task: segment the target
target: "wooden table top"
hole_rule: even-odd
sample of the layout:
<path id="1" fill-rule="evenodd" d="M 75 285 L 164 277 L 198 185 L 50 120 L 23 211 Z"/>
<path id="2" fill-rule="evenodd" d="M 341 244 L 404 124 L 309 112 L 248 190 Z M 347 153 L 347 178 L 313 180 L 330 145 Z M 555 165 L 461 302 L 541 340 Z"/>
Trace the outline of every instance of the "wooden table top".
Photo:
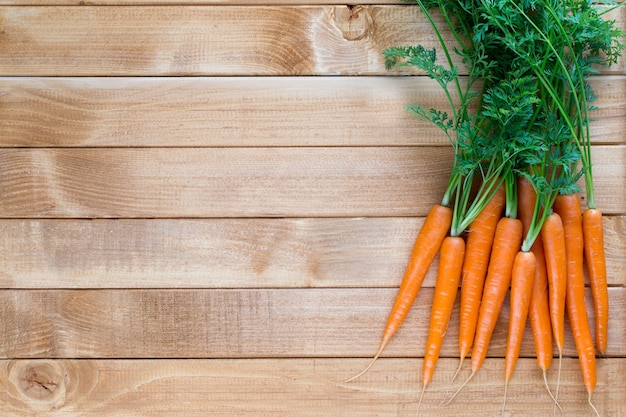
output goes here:
<path id="1" fill-rule="evenodd" d="M 6 0 L 0 2 L 0 326 L 0 415 L 14 417 L 39 416 L 415 416 L 421 387 L 420 372 L 438 261 L 434 262 L 408 319 L 371 371 L 349 384 L 340 382 L 362 369 L 374 354 L 414 240 L 428 209 L 441 198 L 452 162 L 452 150 L 437 129 L 404 111 L 414 101 L 437 108 L 445 102 L 437 84 L 420 74 L 385 70 L 382 49 L 413 42 L 435 46 L 432 30 L 418 8 L 391 1 L 369 1 L 360 6 L 336 6 L 327 1 L 203 1 L 99 0 L 79 3 L 66 0 Z M 598 384 L 592 400 L 603 417 L 626 417 L 626 78 L 625 59 L 590 80 L 599 98 L 591 129 L 597 204 L 604 211 L 610 306 L 610 340 L 606 355 L 598 358 Z M 458 364 L 458 302 L 433 381 L 425 393 L 420 416 L 501 416 L 508 309 L 506 302 L 483 368 L 449 406 L 438 405 L 460 382 L 450 383 Z M 532 335 L 528 327 L 516 371 L 509 385 L 506 416 L 552 416 L 553 406 L 536 363 Z M 592 416 L 568 324 L 558 397 L 566 416 Z M 626 7 L 611 14 L 626 31 Z M 557 359 L 546 376 L 552 389 L 556 386 Z M 459 382 L 470 373 L 467 363 L 460 372 Z"/>

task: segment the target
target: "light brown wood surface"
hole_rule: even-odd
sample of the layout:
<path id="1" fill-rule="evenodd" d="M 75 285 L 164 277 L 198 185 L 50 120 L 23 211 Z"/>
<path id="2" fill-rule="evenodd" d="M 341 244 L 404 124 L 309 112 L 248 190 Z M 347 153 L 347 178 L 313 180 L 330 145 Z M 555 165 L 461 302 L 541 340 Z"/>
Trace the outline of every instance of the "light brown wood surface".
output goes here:
<path id="1" fill-rule="evenodd" d="M 326 1 L 222 0 L 0 0 L 0 417 L 194 416 L 415 416 L 421 387 L 420 373 L 437 260 L 428 275 L 414 309 L 377 364 L 361 378 L 347 385 L 339 382 L 361 370 L 375 350 L 416 234 L 429 207 L 440 200 L 451 164 L 451 151 L 440 131 L 404 112 L 410 102 L 440 108 L 446 104 L 436 84 L 415 72 L 386 71 L 381 51 L 390 46 L 421 43 L 436 46 L 431 27 L 418 9 L 395 0 L 367 1 L 356 7 Z M 591 128 L 597 205 L 606 213 L 605 229 L 610 289 L 610 331 L 607 355 L 598 359 L 598 385 L 592 399 L 603 417 L 626 417 L 626 107 L 626 61 L 590 79 L 599 99 Z M 424 397 L 420 416 L 502 416 L 503 359 L 508 313 L 507 299 L 485 365 L 453 403 L 440 408 L 457 365 L 457 304 L 434 379 Z M 521 357 L 509 388 L 506 416 L 551 416 L 554 409 L 537 368 L 531 334 L 527 328 Z M 592 416 L 568 326 L 559 397 L 566 416 Z M 626 31 L 626 7 L 611 14 Z M 556 387 L 557 359 L 547 374 L 551 389 Z"/>
<path id="2" fill-rule="evenodd" d="M 4 339 L 1 356 L 13 358 L 232 358 L 287 357 L 369 357 L 376 351 L 389 309 L 397 290 L 389 288 L 277 288 L 273 289 L 99 290 L 4 290 L 0 295 L 0 310 L 5 320 L 1 327 L 2 334 L 20 336 Z M 406 322 L 383 356 L 400 357 L 423 356 L 433 292 L 433 288 L 423 288 Z M 606 357 L 626 357 L 626 296 L 622 287 L 610 288 L 611 317 L 609 325 L 612 330 Z M 489 356 L 503 356 L 508 326 L 508 307 L 503 312 L 489 348 Z M 454 311 L 441 356 L 455 358 L 458 354 L 458 311 Z M 575 357 L 576 351 L 569 327 L 563 355 Z M 522 351 L 523 356 L 534 356 L 534 348 L 531 335 L 528 331 Z"/>
<path id="3" fill-rule="evenodd" d="M 419 382 L 416 376 L 421 368 L 421 361 L 414 359 L 383 359 L 360 381 L 345 385 L 338 382 L 362 367 L 362 359 L 261 359 L 254 360 L 17 360 L 0 362 L 0 381 L 4 410 L 8 416 L 36 415 L 55 416 L 116 417 L 123 415 L 204 417 L 213 415 L 244 416 L 288 415 L 309 416 L 411 416 L 416 414 Z M 489 360 L 470 386 L 449 405 L 442 408 L 439 403 L 448 396 L 449 381 L 458 362 L 453 359 L 442 359 L 443 372 L 437 374 L 424 398 L 420 415 L 446 417 L 495 416 L 501 413 L 503 359 Z M 520 359 L 517 370 L 509 386 L 507 415 L 516 416 L 545 417 L 553 413 L 553 404 L 544 387 L 538 383 L 535 359 Z M 597 390 L 598 404 L 609 416 L 620 416 L 626 412 L 622 399 L 626 394 L 622 381 L 626 366 L 626 359 L 598 360 L 599 383 Z M 563 360 L 562 381 L 559 396 L 566 415 L 590 415 L 576 360 L 568 358 Z M 555 385 L 555 376 L 549 375 L 550 384 Z M 127 405 L 133 403 L 132 414 Z"/>
<path id="4" fill-rule="evenodd" d="M 2 269 L 0 276 L 0 287 L 17 289 L 58 288 L 305 288 L 393 287 L 398 285 L 417 232 L 423 223 L 422 218 L 410 217 L 347 218 L 239 219 L 113 219 L 89 220 L 60 219 L 0 219 L 0 262 Z M 626 285 L 626 272 L 623 258 L 626 251 L 626 216 L 610 216 L 605 219 L 605 240 L 609 285 L 617 287 Z M 427 287 L 434 287 L 438 262 L 437 257 L 423 284 Z"/>
<path id="5" fill-rule="evenodd" d="M 3 185 L 3 197 L 0 201 L 0 217 L 272 217 L 423 216 L 434 203 L 440 203 L 454 156 L 450 147 L 290 147 L 254 148 L 220 148 L 136 148 L 4 149 L 0 156 L 0 180 Z M 606 214 L 626 214 L 626 196 L 613 194 L 608 191 L 619 189 L 626 183 L 626 146 L 595 146 L 593 155 L 596 202 Z"/>
<path id="6" fill-rule="evenodd" d="M 115 76 L 206 75 L 376 75 L 386 74 L 382 52 L 385 48 L 410 43 L 422 43 L 428 47 L 437 46 L 436 38 L 427 20 L 417 7 L 376 5 L 353 8 L 341 6 L 156 6 L 17 7 L 7 6 L 0 8 L 2 26 L 0 62 L 0 75 L 85 76 L 106 74 Z M 624 75 L 625 70 L 624 60 L 604 72 Z M 624 23 L 626 10 L 621 8 L 610 16 Z M 452 34 L 444 31 L 444 40 L 453 42 Z"/>
<path id="7" fill-rule="evenodd" d="M 3 105 L 0 115 L 0 146 L 100 147 L 129 146 L 137 147 L 246 146 L 345 146 L 449 145 L 443 133 L 430 123 L 424 122 L 405 111 L 406 104 L 418 103 L 428 108 L 448 109 L 437 83 L 425 77 L 369 77 L 267 77 L 103 78 L 0 78 Z M 599 76 L 591 79 L 591 85 L 598 96 L 591 126 L 592 141 L 597 144 L 626 144 L 626 78 L 621 76 Z"/>

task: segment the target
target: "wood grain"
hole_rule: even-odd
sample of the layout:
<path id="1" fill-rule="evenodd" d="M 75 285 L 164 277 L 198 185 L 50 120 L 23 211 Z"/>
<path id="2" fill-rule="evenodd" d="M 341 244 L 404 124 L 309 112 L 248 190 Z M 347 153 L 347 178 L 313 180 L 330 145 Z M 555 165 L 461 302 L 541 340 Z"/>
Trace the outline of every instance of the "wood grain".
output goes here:
<path id="1" fill-rule="evenodd" d="M 363 365 L 375 352 L 397 288 L 316 288 L 294 289 L 275 289 L 103 290 L 3 290 L 0 294 L 0 313 L 4 320 L 0 324 L 0 358 L 228 358 L 363 357 Z M 406 321 L 384 353 L 388 357 L 421 357 L 423 353 L 433 292 L 433 288 L 423 288 Z M 626 287 L 611 287 L 609 291 L 610 307 L 608 357 L 622 357 L 626 355 Z M 503 357 L 508 327 L 508 300 L 503 309 L 489 349 L 489 357 Z M 458 358 L 458 307 L 454 311 L 441 356 Z M 531 333 L 528 328 L 521 352 L 522 356 L 535 357 Z M 575 345 L 568 326 L 564 352 L 564 356 L 576 356 Z M 587 301 L 591 312 L 591 298 L 588 290 Z"/>
<path id="2" fill-rule="evenodd" d="M 98 5 L 117 6 L 171 6 L 208 5 L 213 6 L 218 5 L 222 6 L 259 5 L 267 6 L 286 5 L 290 6 L 297 5 L 323 4 L 336 5 L 337 1 L 325 0 L 316 0 L 314 3 L 309 0 L 201 0 L 0 0 L 0 5 L 17 6 L 90 6 Z M 359 5 L 402 4 L 405 4 L 398 0 L 364 0 L 359 2 Z"/>
<path id="3" fill-rule="evenodd" d="M 353 359 L 261 359 L 254 360 L 17 360 L 0 362 L 0 407 L 11 417 L 42 415 L 53 417 L 115 417 L 132 412 L 132 416 L 195 417 L 214 415 L 245 416 L 273 415 L 324 416 L 328 415 L 373 416 L 415 416 L 420 386 L 418 376 L 422 361 L 415 359 L 383 359 L 362 378 L 348 385 L 336 382 L 360 369 L 361 361 Z M 455 401 L 443 408 L 438 404 L 446 397 L 449 382 L 457 362 L 452 359 L 443 359 L 424 398 L 421 415 L 447 417 L 497 415 L 501 411 L 503 359 L 488 359 L 481 370 Z M 509 387 L 507 413 L 532 417 L 551 415 L 552 405 L 533 359 L 520 359 Z M 593 401 L 603 416 L 620 416 L 626 412 L 626 390 L 621 382 L 626 371 L 626 359 L 599 359 L 598 364 L 598 384 Z M 566 415 L 574 417 L 591 415 L 576 359 L 564 359 L 559 398 Z M 554 388 L 556 376 L 551 369 L 548 379 Z"/>
<path id="4" fill-rule="evenodd" d="M 360 147 L 315 148 L 299 147 L 295 148 L 205 148 L 5 149 L 0 156 L 0 183 L 3 197 L 0 201 L 0 217 L 60 217 L 83 218 L 110 217 L 310 217 L 423 216 L 433 204 L 439 202 L 445 188 L 452 161 L 452 149 L 441 147 Z M 596 146 L 593 152 L 596 203 L 607 214 L 626 214 L 626 196 L 613 194 L 622 189 L 626 180 L 626 146 Z"/>
<path id="5" fill-rule="evenodd" d="M 419 8 L 402 5 L 349 7 L 345 6 L 183 6 L 175 7 L 161 6 L 33 7 L 5 6 L 0 9 L 0 76 L 122 76 L 197 75 L 365 75 L 386 74 L 382 52 L 386 48 L 410 43 L 433 47 L 438 45 L 432 29 Z M 620 8 L 609 17 L 619 21 L 618 26 L 624 29 L 626 9 Z M 624 59 L 604 73 L 625 74 Z M 450 32 L 443 32 L 443 39 L 450 44 L 454 41 Z"/>
<path id="6" fill-rule="evenodd" d="M 0 78 L 0 146 L 41 147 L 90 146 L 180 147 L 199 146 L 339 146 L 449 145 L 443 133 L 431 123 L 425 122 L 405 111 L 405 106 L 412 103 L 444 110 L 448 107 L 440 88 L 433 80 L 423 77 L 191 77 L 179 78 Z M 599 110 L 592 112 L 591 134 L 593 143 L 626 144 L 626 76 L 598 76 L 592 78 L 591 84 L 599 98 L 595 103 Z"/>
<path id="7" fill-rule="evenodd" d="M 445 103 L 438 87 L 417 71 L 385 71 L 381 51 L 390 46 L 420 43 L 438 45 L 422 12 L 397 0 L 365 1 L 360 5 L 338 5 L 327 0 L 121 0 L 0 0 L 0 408 L 2 417 L 225 416 L 415 416 L 420 387 L 419 376 L 433 291 L 436 261 L 405 324 L 371 371 L 351 384 L 338 383 L 362 369 L 375 352 L 409 252 L 426 210 L 442 196 L 452 160 L 451 149 L 436 129 L 404 112 L 404 106 L 414 102 L 439 108 Z M 626 416 L 626 195 L 626 60 L 622 58 L 617 65 L 590 79 L 599 99 L 592 126 L 597 202 L 604 212 L 610 286 L 610 330 L 607 357 L 598 358 L 598 384 L 593 400 L 604 417 Z M 501 415 L 504 347 L 509 312 L 507 299 L 484 367 L 451 405 L 439 408 L 457 366 L 458 304 L 454 312 L 435 377 L 424 398 L 421 415 L 439 417 Z M 507 414 L 532 417 L 552 415 L 553 408 L 537 367 L 529 328 L 509 391 Z M 568 417 L 592 416 L 568 326 L 559 398 Z M 610 15 L 626 31 L 626 8 Z M 547 374 L 551 387 L 556 385 L 556 365 Z"/>
<path id="8" fill-rule="evenodd" d="M 28 219 L 0 220 L 0 288 L 236 288 L 389 287 L 398 285 L 418 231 L 422 224 L 422 218 L 386 218 L 223 219 L 172 219 L 38 220 Z M 605 218 L 605 242 L 609 285 L 626 287 L 626 272 L 623 256 L 626 251 L 626 217 L 610 216 Z M 438 264 L 435 260 L 424 283 L 424 287 L 434 287 Z"/>

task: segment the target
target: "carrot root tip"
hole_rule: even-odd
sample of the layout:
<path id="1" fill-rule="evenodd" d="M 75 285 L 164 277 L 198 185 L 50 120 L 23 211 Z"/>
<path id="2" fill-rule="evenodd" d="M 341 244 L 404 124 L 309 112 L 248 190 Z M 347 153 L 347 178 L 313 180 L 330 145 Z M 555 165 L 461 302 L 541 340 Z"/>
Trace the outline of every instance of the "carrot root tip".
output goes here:
<path id="1" fill-rule="evenodd" d="M 505 381 L 504 392 L 503 404 L 502 409 L 502 417 L 506 416 L 505 415 L 506 406 L 507 398 L 508 385 L 508 381 L 509 380 Z"/>
<path id="2" fill-rule="evenodd" d="M 355 380 L 364 374 L 372 367 L 379 357 L 384 349 L 386 345 L 386 343 L 382 343 L 375 355 L 364 369 L 357 374 L 341 382 L 343 383 L 347 383 L 351 382 Z"/>
<path id="3" fill-rule="evenodd" d="M 588 401 L 589 406 L 592 408 L 595 413 L 597 417 L 601 417 L 600 413 L 599 412 L 595 406 L 593 404 L 591 400 L 591 392 L 589 392 Z"/>
<path id="4" fill-rule="evenodd" d="M 547 379 L 547 373 L 545 369 L 543 371 L 543 378 L 546 389 L 549 395 L 553 401 L 555 406 L 559 409 L 561 415 L 563 415 L 563 410 L 558 401 L 552 393 L 549 386 Z M 554 410 L 554 414 L 556 414 L 556 407 Z"/>
<path id="5" fill-rule="evenodd" d="M 422 401 L 426 387 L 426 384 L 424 384 L 421 391 L 418 402 L 416 417 L 419 416 L 421 408 Z"/>
<path id="6" fill-rule="evenodd" d="M 448 400 L 445 400 L 440 403 L 440 406 L 445 406 L 449 405 L 460 392 L 470 381 L 473 377 L 477 371 L 473 371 L 467 379 L 457 390 Z"/>

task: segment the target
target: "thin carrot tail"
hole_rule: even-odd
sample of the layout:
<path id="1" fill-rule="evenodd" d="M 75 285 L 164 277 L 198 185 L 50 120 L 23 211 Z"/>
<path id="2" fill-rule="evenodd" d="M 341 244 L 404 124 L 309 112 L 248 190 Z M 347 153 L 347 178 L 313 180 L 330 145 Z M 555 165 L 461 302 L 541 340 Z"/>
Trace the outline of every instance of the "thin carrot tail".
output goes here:
<path id="1" fill-rule="evenodd" d="M 422 401 L 424 394 L 426 386 L 426 384 L 423 384 L 422 388 L 418 402 L 418 407 L 417 409 L 416 416 L 419 416 L 421 408 Z"/>
<path id="2" fill-rule="evenodd" d="M 455 372 L 451 381 L 452 384 L 456 379 L 459 373 L 462 368 L 464 361 L 465 357 L 464 356 L 460 358 L 460 362 L 458 367 Z"/>
<path id="3" fill-rule="evenodd" d="M 559 348 L 559 357 L 558 364 L 557 377 L 557 381 L 555 393 L 555 406 L 560 403 L 558 403 L 558 402 L 560 383 L 561 378 L 562 360 L 562 350 L 563 349 Z M 556 415 L 556 408 L 554 408 L 553 413 L 553 415 Z M 559 405 L 559 409 L 561 408 Z M 561 411 L 562 413 L 562 408 Z"/>
<path id="4" fill-rule="evenodd" d="M 506 405 L 507 398 L 508 384 L 508 379 L 506 382 L 505 380 L 504 395 L 502 410 L 502 417 L 506 416 L 505 415 Z"/>
<path id="5" fill-rule="evenodd" d="M 448 400 L 444 401 L 439 405 L 443 406 L 446 406 L 451 403 L 454 399 L 460 392 L 470 381 L 474 376 L 476 373 L 476 371 L 472 371 L 471 375 L 466 379 L 466 380 L 457 390 Z"/>
<path id="6" fill-rule="evenodd" d="M 374 364 L 380 356 L 387 344 L 390 339 L 390 337 L 386 337 L 388 338 L 383 338 L 383 340 L 378 350 L 374 356 L 365 368 L 361 371 L 355 375 L 341 382 L 344 383 L 348 383 L 355 380 L 367 372 Z"/>
<path id="7" fill-rule="evenodd" d="M 549 395 L 553 401 L 555 406 L 560 410 L 561 415 L 563 415 L 563 410 L 558 401 L 552 393 L 549 386 L 547 379 L 547 374 L 546 369 L 542 370 L 543 378 L 546 389 Z M 556 409 L 555 408 L 554 413 L 555 414 L 556 413 Z"/>
<path id="8" fill-rule="evenodd" d="M 597 417 L 601 417 L 600 413 L 599 412 L 595 406 L 593 404 L 591 400 L 591 396 L 592 396 L 591 392 L 589 392 L 588 397 L 588 403 L 591 408 L 592 408 L 595 413 Z"/>
<path id="9" fill-rule="evenodd" d="M 449 394 L 449 392 L 453 384 L 461 370 L 464 362 L 465 357 L 461 356 L 460 360 L 459 365 L 456 370 L 444 395 L 444 399 L 441 401 L 439 405 L 441 406 L 445 403 L 445 399 Z"/>

